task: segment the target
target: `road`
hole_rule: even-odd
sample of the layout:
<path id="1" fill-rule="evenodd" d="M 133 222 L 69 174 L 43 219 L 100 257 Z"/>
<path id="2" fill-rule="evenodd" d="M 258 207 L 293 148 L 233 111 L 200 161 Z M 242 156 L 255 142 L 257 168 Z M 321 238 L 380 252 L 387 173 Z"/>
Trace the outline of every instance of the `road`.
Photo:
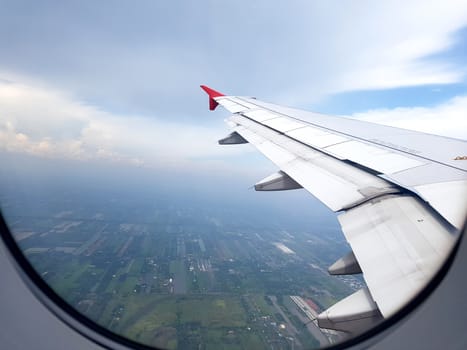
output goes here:
<path id="1" fill-rule="evenodd" d="M 273 305 L 277 311 L 283 318 L 286 324 L 287 329 L 290 334 L 292 335 L 295 340 L 295 344 L 300 348 L 304 348 L 298 338 L 299 331 L 297 329 L 292 323 L 290 320 L 277 303 L 277 298 L 274 296 L 269 296 L 269 298 L 273 304 Z"/>
<path id="2" fill-rule="evenodd" d="M 303 314 L 295 305 L 292 307 L 288 307 L 288 310 L 293 314 L 299 318 L 303 323 L 311 334 L 312 334 L 314 338 L 318 340 L 320 344 L 320 348 L 331 345 L 329 340 L 323 333 L 320 328 L 316 325 L 316 321 L 312 322 L 309 317 L 304 316 Z"/>

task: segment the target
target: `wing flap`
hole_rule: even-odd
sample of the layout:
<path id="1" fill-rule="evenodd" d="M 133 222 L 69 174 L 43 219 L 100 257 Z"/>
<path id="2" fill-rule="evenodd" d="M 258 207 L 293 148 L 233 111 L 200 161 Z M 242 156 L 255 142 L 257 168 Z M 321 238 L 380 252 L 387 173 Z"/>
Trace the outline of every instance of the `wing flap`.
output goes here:
<path id="1" fill-rule="evenodd" d="M 338 144 L 344 142 L 349 141 L 350 139 L 341 135 L 335 134 L 316 127 L 306 127 L 288 132 L 287 135 L 312 147 L 323 149 L 326 147 Z"/>
<path id="2" fill-rule="evenodd" d="M 243 114 L 249 118 L 258 122 L 262 122 L 270 119 L 277 118 L 280 116 L 278 115 L 266 110 L 260 110 L 256 109 L 256 110 L 249 111 L 244 113 Z"/>
<path id="3" fill-rule="evenodd" d="M 290 131 L 305 127 L 307 125 L 305 124 L 300 122 L 289 118 L 281 117 L 277 117 L 264 121 L 263 124 L 268 126 L 272 128 L 277 131 L 285 133 Z"/>
<path id="4" fill-rule="evenodd" d="M 349 210 L 338 216 L 343 232 L 353 251 L 363 272 L 365 280 L 375 301 L 384 317 L 388 317 L 397 311 L 418 293 L 438 270 L 454 243 L 455 235 L 433 215 L 432 211 L 422 202 L 413 196 L 389 195 L 375 199 Z"/>
<path id="5" fill-rule="evenodd" d="M 251 109 L 256 108 L 256 106 L 246 101 L 244 101 L 230 97 L 226 97 L 223 96 L 214 98 L 215 102 L 221 105 L 230 112 L 233 113 L 246 112 L 250 110 Z"/>
<path id="6" fill-rule="evenodd" d="M 374 145 L 370 145 L 360 141 L 351 140 L 351 141 L 344 142 L 326 147 L 326 151 L 342 160 L 349 160 L 384 174 L 390 174 L 416 167 L 426 164 L 426 162 L 412 158 L 408 156 L 396 153 Z"/>
<path id="7" fill-rule="evenodd" d="M 458 181 L 455 181 L 436 183 L 414 186 L 414 189 L 425 199 L 429 202 L 431 206 L 438 209 L 440 214 L 444 217 L 456 227 L 461 228 L 465 220 L 467 201 L 467 180 L 462 180 Z"/>

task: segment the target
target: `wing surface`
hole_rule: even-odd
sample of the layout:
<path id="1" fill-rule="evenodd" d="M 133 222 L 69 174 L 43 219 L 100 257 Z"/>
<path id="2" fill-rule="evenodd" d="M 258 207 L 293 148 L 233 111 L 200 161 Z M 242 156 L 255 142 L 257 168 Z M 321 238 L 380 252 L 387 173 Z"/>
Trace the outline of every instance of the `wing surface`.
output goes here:
<path id="1" fill-rule="evenodd" d="M 351 254 L 337 261 L 330 269 L 331 274 L 340 274 L 362 272 L 368 289 L 361 290 L 334 305 L 319 316 L 318 321 L 321 327 L 356 333 L 395 313 L 418 293 L 438 270 L 454 243 L 457 231 L 465 221 L 467 190 L 467 142 L 460 140 L 380 125 L 342 117 L 328 116 L 270 104 L 251 98 L 223 95 L 211 89 L 206 90 L 212 100 L 233 114 L 226 120 L 233 132 L 219 143 L 225 144 L 250 143 L 274 163 L 281 171 L 255 185 L 256 190 L 277 190 L 303 187 L 335 212 L 340 212 L 338 218 L 345 236 L 352 249 Z"/>

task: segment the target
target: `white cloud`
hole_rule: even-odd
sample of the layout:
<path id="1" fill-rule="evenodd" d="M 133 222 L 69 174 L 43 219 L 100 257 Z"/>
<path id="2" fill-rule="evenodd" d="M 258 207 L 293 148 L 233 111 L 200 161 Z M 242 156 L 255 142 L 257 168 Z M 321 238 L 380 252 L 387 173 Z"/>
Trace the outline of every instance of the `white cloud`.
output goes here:
<path id="1" fill-rule="evenodd" d="M 344 91 L 360 89 L 378 89 L 431 84 L 440 84 L 457 82 L 461 80 L 465 73 L 465 67 L 450 65 L 440 60 L 429 60 L 425 57 L 441 52 L 450 48 L 456 43 L 455 37 L 456 31 L 467 25 L 467 3 L 463 1 L 449 1 L 440 8 L 439 3 L 423 1 L 397 2 L 376 2 L 368 6 L 367 11 L 361 8 L 358 16 L 353 24 L 355 28 L 349 28 L 348 43 L 343 45 L 344 58 L 351 56 L 350 64 L 340 76 L 335 77 L 335 91 Z"/>
<path id="2" fill-rule="evenodd" d="M 37 77 L 53 85 L 59 90 L 72 91 L 76 96 L 108 109 L 149 114 L 171 111 L 180 97 L 188 103 L 177 108 L 182 114 L 190 111 L 200 98 L 199 83 L 205 83 L 234 94 L 254 95 L 285 104 L 298 105 L 313 103 L 334 93 L 366 89 L 381 89 L 430 84 L 442 84 L 463 81 L 466 71 L 465 65 L 453 62 L 448 56 L 429 59 L 432 55 L 445 52 L 458 43 L 458 31 L 467 25 L 467 2 L 463 0 L 447 0 L 442 3 L 422 0 L 404 1 L 370 1 L 366 0 L 344 1 L 299 1 L 279 2 L 271 6 L 270 1 L 241 1 L 217 3 L 209 0 L 194 3 L 187 1 L 161 5 L 157 2 L 134 5 L 110 6 L 104 0 L 94 4 L 92 16 L 76 16 L 80 12 L 72 5 L 59 9 L 42 4 L 31 3 L 28 26 L 18 19 L 25 9 L 13 6 L 0 14 L 0 39 L 1 68 Z"/>
<path id="3" fill-rule="evenodd" d="M 21 152 L 43 157 L 72 159 L 84 161 L 104 161 L 121 163 L 129 165 L 181 170 L 185 169 L 214 172 L 253 174 L 257 176 L 265 175 L 274 168 L 266 161 L 262 161 L 251 146 L 221 147 L 217 145 L 217 140 L 229 131 L 219 118 L 213 119 L 213 127 L 200 126 L 191 124 L 137 116 L 122 116 L 104 111 L 76 100 L 70 95 L 50 89 L 43 85 L 30 83 L 22 84 L 10 80 L 0 80 L 0 150 L 11 152 Z M 459 96 L 439 105 L 431 107 L 409 107 L 390 109 L 378 109 L 352 115 L 352 117 L 373 122 L 465 139 L 467 139 L 467 96 Z M 254 165 L 244 164 L 253 161 Z M 253 152 L 255 156 L 245 155 Z"/>
<path id="4" fill-rule="evenodd" d="M 152 167 L 207 167 L 218 164 L 216 158 L 228 159 L 230 155 L 234 155 L 249 150 L 244 148 L 219 147 L 216 142 L 227 130 L 223 123 L 215 123 L 212 128 L 135 116 L 121 116 L 106 112 L 80 102 L 65 94 L 45 88 L 4 81 L 0 83 L 0 150 L 12 152 L 20 152 L 47 157 L 83 160 L 100 160 Z"/>
<path id="5" fill-rule="evenodd" d="M 337 93 L 360 90 L 384 89 L 432 84 L 447 84 L 463 81 L 467 72 L 464 65 L 452 61 L 449 55 L 435 58 L 433 56 L 447 51 L 460 43 L 459 31 L 467 25 L 467 1 L 446 1 L 441 7 L 437 2 L 421 1 L 365 1 L 312 3 L 293 19 L 296 23 L 284 29 L 289 40 L 267 59 L 263 59 L 264 64 L 261 70 L 273 76 L 278 75 L 282 81 L 280 85 L 270 84 L 277 91 L 283 92 L 278 98 L 292 105 L 305 104 L 318 101 L 324 97 Z"/>
<path id="6" fill-rule="evenodd" d="M 354 113 L 352 117 L 363 120 L 392 126 L 451 137 L 467 140 L 467 95 L 453 98 L 442 104 L 431 107 L 408 107 L 389 109 L 378 109 L 372 110 L 362 113 Z"/>

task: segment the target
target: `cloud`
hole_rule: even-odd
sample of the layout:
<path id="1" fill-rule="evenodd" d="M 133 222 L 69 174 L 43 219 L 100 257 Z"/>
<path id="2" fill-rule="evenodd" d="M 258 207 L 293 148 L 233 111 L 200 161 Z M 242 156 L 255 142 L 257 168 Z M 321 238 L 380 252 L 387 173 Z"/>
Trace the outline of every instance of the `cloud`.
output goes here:
<path id="1" fill-rule="evenodd" d="M 204 126 L 192 123 L 185 123 L 138 116 L 124 116 L 108 112 L 76 100 L 70 95 L 40 85 L 22 84 L 5 79 L 0 81 L 0 151 L 27 153 L 41 157 L 87 161 L 103 161 L 135 166 L 142 166 L 152 168 L 227 173 L 267 174 L 273 167 L 253 150 L 251 146 L 223 147 L 217 146 L 217 140 L 228 131 L 222 120 L 212 119 L 212 126 Z M 467 119 L 464 114 L 467 109 L 467 96 L 458 96 L 436 106 L 430 107 L 409 107 L 389 109 L 377 109 L 352 115 L 352 117 L 368 121 L 426 132 L 467 139 Z"/>
<path id="2" fill-rule="evenodd" d="M 448 84 L 464 81 L 466 72 L 465 67 L 450 61 L 449 55 L 434 60 L 434 55 L 454 48 L 465 38 L 459 37 L 458 32 L 467 25 L 467 2 L 449 1 L 441 9 L 437 4 L 425 1 L 401 2 L 372 2 L 358 1 L 356 2 L 340 2 L 337 10 L 336 3 L 331 2 L 319 13 L 326 19 L 333 18 L 327 26 L 322 20 L 315 24 L 311 21 L 305 31 L 307 38 L 302 37 L 297 48 L 293 48 L 287 54 L 293 57 L 302 57 L 306 61 L 293 62 L 293 70 L 300 70 L 300 83 L 297 79 L 283 97 L 295 104 L 301 104 L 318 101 L 327 96 L 337 93 L 361 90 L 385 89 L 435 84 Z M 316 36 L 323 36 L 322 41 Z"/>
<path id="3" fill-rule="evenodd" d="M 376 109 L 361 113 L 354 113 L 352 117 L 363 120 L 391 126 L 403 128 L 467 140 L 467 95 L 455 97 L 443 103 L 433 107 L 408 107 L 389 109 Z"/>
<path id="4" fill-rule="evenodd" d="M 241 148 L 218 147 L 217 140 L 226 133 L 227 128 L 220 119 L 213 123 L 213 127 L 199 126 L 191 124 L 138 116 L 124 116 L 107 112 L 74 99 L 69 95 L 51 89 L 12 82 L 4 79 L 0 84 L 0 150 L 25 153 L 45 157 L 72 159 L 84 161 L 99 160 L 150 167 L 181 168 L 185 167 L 196 168 L 224 166 L 228 168 L 228 163 L 219 161 L 251 150 Z"/>
<path id="5" fill-rule="evenodd" d="M 0 50 L 2 54 L 0 68 L 25 74 L 46 81 L 58 90 L 72 91 L 79 99 L 107 109 L 146 115 L 162 114 L 171 111 L 176 103 L 180 119 L 194 110 L 200 110 L 198 84 L 206 83 L 232 94 L 255 95 L 264 99 L 295 105 L 313 103 L 334 93 L 370 89 L 382 89 L 430 84 L 447 84 L 462 81 L 465 77 L 465 66 L 450 61 L 448 57 L 434 59 L 433 55 L 449 51 L 459 43 L 458 32 L 467 25 L 467 2 L 460 0 L 445 1 L 441 7 L 437 2 L 417 1 L 363 1 L 287 2 L 271 5 L 269 1 L 241 1 L 217 3 L 211 0 L 194 2 L 172 2 L 163 6 L 155 2 L 142 2 L 137 5 L 121 3 L 117 6 L 102 0 L 89 6 L 81 2 L 63 7 L 32 3 L 28 7 L 12 4 L 0 14 Z M 179 104 L 180 98 L 187 103 Z"/>

